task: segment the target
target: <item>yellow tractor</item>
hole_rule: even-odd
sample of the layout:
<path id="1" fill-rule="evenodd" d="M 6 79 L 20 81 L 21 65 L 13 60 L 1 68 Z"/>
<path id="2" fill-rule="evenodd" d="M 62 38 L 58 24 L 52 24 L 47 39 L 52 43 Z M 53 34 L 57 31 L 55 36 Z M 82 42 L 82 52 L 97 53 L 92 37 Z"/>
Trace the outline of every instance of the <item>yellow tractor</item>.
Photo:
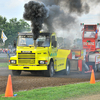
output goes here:
<path id="1" fill-rule="evenodd" d="M 45 76 L 51 77 L 55 74 L 54 73 L 59 71 L 64 70 L 65 75 L 70 73 L 70 62 L 68 58 L 68 54 L 69 55 L 71 51 L 69 50 L 57 49 L 57 40 L 56 35 L 55 33 L 51 33 L 43 32 L 39 34 L 39 36 L 35 42 L 36 44 L 36 46 L 34 46 L 33 35 L 32 33 L 19 33 L 18 35 L 16 50 L 16 55 L 11 57 L 10 56 L 10 61 L 9 70 L 12 70 L 13 75 L 20 75 L 21 73 L 21 71 L 28 71 L 32 73 L 34 73 L 38 71 L 39 71 L 43 72 Z"/>

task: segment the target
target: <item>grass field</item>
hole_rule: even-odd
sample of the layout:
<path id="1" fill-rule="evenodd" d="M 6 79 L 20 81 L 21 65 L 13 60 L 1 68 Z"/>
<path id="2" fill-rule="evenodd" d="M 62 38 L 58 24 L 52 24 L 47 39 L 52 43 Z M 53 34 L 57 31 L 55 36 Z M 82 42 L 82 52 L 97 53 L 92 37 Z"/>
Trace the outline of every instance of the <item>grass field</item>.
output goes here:
<path id="1" fill-rule="evenodd" d="M 9 63 L 0 63 L 0 67 L 8 67 Z"/>
<path id="2" fill-rule="evenodd" d="M 96 94 L 99 94 L 100 92 L 100 82 L 96 82 L 96 84 L 84 83 L 72 84 L 61 86 L 53 87 L 49 87 L 37 89 L 26 91 L 22 91 L 14 93 L 14 94 L 18 94 L 17 95 L 16 97 L 12 97 L 6 98 L 1 96 L 4 96 L 4 94 L 0 95 L 0 100 L 23 100 L 21 99 L 26 100 L 67 100 L 73 98 L 84 96 Z"/>
<path id="3" fill-rule="evenodd" d="M 0 57 L 0 59 L 4 59 L 6 58 Z"/>

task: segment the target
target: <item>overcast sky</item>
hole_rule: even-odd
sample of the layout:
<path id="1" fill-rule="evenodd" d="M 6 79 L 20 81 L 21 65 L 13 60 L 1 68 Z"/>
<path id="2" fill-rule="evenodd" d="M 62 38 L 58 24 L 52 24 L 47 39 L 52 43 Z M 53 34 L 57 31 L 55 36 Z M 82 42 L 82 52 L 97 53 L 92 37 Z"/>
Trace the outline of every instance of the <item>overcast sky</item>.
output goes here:
<path id="1" fill-rule="evenodd" d="M 0 0 L 0 15 L 7 18 L 8 20 L 12 18 L 16 18 L 15 17 L 19 19 L 23 18 L 24 7 L 23 7 L 25 3 L 28 3 L 26 2 L 30 0 L 15 0 L 17 1 L 13 0 Z M 84 14 L 79 17 L 79 19 L 81 22 L 88 23 L 97 23 L 99 21 L 100 15 L 100 10 L 99 10 L 100 8 L 100 4 L 96 5 L 98 4 L 94 4 L 93 6 L 93 3 L 88 3 L 90 6 L 90 12 L 88 14 Z"/>
<path id="2" fill-rule="evenodd" d="M 13 0 L 0 0 L 0 15 L 7 18 L 8 22 L 10 20 L 8 19 L 15 18 L 22 19 L 23 17 L 24 7 L 23 7 L 25 2 L 23 1 L 25 0 L 15 0 L 17 1 Z"/>
<path id="3" fill-rule="evenodd" d="M 17 18 L 18 20 L 23 18 L 24 6 L 24 4 L 28 2 L 30 0 L 15 0 L 17 1 L 13 0 L 0 0 L 0 14 L 2 17 L 6 17 L 9 22 L 9 19 L 13 18 Z M 94 2 L 87 2 L 90 7 L 90 10 L 88 14 L 82 14 L 81 16 L 77 16 L 77 19 L 79 23 L 81 22 L 89 24 L 91 23 L 96 24 L 100 22 L 100 3 L 98 4 L 99 3 L 94 4 Z"/>
<path id="4" fill-rule="evenodd" d="M 16 0 L 18 1 L 12 0 L 0 0 L 0 15 L 4 16 L 2 17 L 7 17 L 7 19 L 14 18 L 12 17 L 17 17 L 18 19 L 22 18 L 24 10 L 24 7 L 23 7 L 26 2 L 30 0 Z M 81 16 L 80 20 L 84 21 L 83 22 L 87 20 L 88 18 L 91 23 L 93 20 L 94 23 L 98 21 L 96 21 L 100 15 L 100 9 L 99 11 L 100 7 L 100 4 L 96 5 L 98 4 L 94 4 L 94 5 L 90 3 L 88 3 L 90 6 L 90 12 L 88 14 L 84 15 Z"/>

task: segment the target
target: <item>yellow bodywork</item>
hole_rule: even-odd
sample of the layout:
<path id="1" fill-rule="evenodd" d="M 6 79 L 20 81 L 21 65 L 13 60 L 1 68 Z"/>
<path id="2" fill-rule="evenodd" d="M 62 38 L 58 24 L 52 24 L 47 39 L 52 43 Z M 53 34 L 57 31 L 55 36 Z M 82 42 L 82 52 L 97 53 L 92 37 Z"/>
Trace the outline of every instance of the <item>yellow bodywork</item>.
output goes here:
<path id="1" fill-rule="evenodd" d="M 55 71 L 58 71 L 66 69 L 67 58 L 71 51 L 70 50 L 58 49 L 57 53 L 57 57 L 55 57 L 56 62 L 54 62 L 55 67 L 53 67 L 57 70 Z"/>
<path id="2" fill-rule="evenodd" d="M 35 71 L 48 70 L 48 66 L 51 60 L 53 60 L 54 64 L 54 70 L 57 71 L 63 70 L 67 68 L 66 67 L 67 58 L 71 51 L 70 50 L 58 49 L 51 46 L 51 42 L 50 45 L 50 47 L 35 47 L 37 48 L 33 47 L 21 47 L 17 46 L 16 56 L 11 57 L 10 60 L 16 60 L 16 64 L 10 64 L 9 66 L 9 70 L 20 70 Z M 48 62 L 45 64 L 39 64 L 39 60 L 40 61 L 42 60 Z M 31 53 L 27 54 L 21 52 L 24 51 L 31 51 Z M 55 33 L 54 33 L 50 36 L 53 36 L 54 35 L 55 37 Z M 28 58 L 33 58 L 31 59 L 26 59 Z"/>
<path id="3" fill-rule="evenodd" d="M 20 66 L 9 65 L 9 69 L 12 70 L 47 70 L 47 66 L 29 66 L 27 65 L 28 66 L 23 65 L 25 66 L 18 65 Z"/>
<path id="4" fill-rule="evenodd" d="M 9 70 L 47 70 L 47 67 L 49 63 L 51 58 L 54 60 L 54 67 L 55 71 L 59 71 L 65 69 L 66 67 L 67 58 L 70 53 L 70 50 L 68 50 L 58 49 L 57 54 L 57 56 L 54 56 L 52 55 L 48 57 L 44 57 L 46 56 L 42 54 L 42 56 L 37 58 L 39 59 L 37 60 L 48 60 L 48 63 L 43 65 L 37 66 L 40 64 L 36 63 L 34 64 L 36 65 L 28 63 L 26 65 L 25 63 L 19 64 L 18 63 L 14 64 L 10 64 L 9 66 Z M 10 60 L 16 60 L 17 62 L 17 56 L 13 56 L 13 58 L 12 56 Z"/>

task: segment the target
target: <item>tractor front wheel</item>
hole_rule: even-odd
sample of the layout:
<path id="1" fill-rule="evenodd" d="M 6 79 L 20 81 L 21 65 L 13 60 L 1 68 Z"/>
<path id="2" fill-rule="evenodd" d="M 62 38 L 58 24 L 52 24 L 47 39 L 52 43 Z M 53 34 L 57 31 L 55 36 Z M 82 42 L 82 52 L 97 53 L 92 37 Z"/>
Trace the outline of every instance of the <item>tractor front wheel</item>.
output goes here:
<path id="1" fill-rule="evenodd" d="M 54 64 L 52 60 L 48 66 L 48 70 L 44 72 L 44 75 L 48 77 L 53 77 L 54 73 Z"/>

